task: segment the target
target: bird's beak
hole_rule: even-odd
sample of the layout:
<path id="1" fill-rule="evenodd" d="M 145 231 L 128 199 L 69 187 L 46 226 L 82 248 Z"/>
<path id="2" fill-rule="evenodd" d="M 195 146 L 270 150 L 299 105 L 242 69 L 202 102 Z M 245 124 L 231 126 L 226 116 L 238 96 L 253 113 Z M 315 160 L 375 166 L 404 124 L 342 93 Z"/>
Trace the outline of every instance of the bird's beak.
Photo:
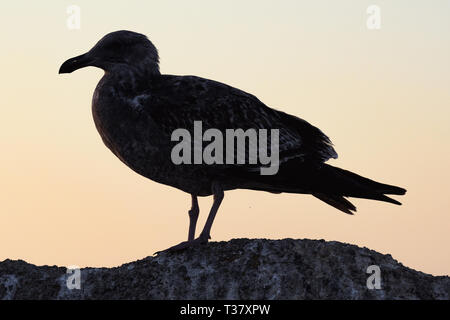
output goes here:
<path id="1" fill-rule="evenodd" d="M 74 71 L 84 67 L 91 66 L 94 60 L 93 60 L 89 54 L 90 53 L 85 53 L 87 54 L 80 55 L 67 60 L 61 66 L 59 70 L 59 74 L 68 73 L 70 73 Z"/>

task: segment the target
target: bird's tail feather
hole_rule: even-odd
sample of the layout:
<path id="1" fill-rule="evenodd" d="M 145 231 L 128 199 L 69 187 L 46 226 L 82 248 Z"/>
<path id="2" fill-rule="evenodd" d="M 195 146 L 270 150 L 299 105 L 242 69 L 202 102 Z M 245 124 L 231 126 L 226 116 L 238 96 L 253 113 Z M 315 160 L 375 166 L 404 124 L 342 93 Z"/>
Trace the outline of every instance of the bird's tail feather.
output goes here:
<path id="1" fill-rule="evenodd" d="M 326 165 L 327 169 L 335 172 L 335 174 L 340 175 L 346 178 L 351 180 L 358 185 L 364 188 L 370 189 L 378 193 L 385 194 L 404 195 L 407 191 L 403 188 L 391 185 L 380 183 L 367 178 L 361 176 L 350 171 L 328 165 Z"/>
<path id="2" fill-rule="evenodd" d="M 348 214 L 353 215 L 352 211 L 356 212 L 357 210 L 355 206 L 349 201 L 344 198 L 343 196 L 333 195 L 329 195 L 321 193 L 313 193 L 313 196 L 332 206 L 341 211 Z"/>
<path id="3" fill-rule="evenodd" d="M 344 212 L 352 214 L 351 210 L 356 212 L 356 208 L 347 200 L 343 197 L 351 197 L 369 199 L 387 202 L 398 205 L 402 205 L 400 202 L 385 195 L 387 194 L 402 195 L 406 193 L 405 189 L 399 187 L 377 182 L 346 170 L 328 165 L 325 165 L 320 169 L 321 173 L 319 174 L 321 182 L 326 184 L 325 188 L 326 192 L 318 193 L 313 193 L 314 196 L 340 210 Z"/>
<path id="4" fill-rule="evenodd" d="M 398 201 L 386 196 L 387 194 L 402 195 L 406 193 L 405 189 L 399 187 L 377 182 L 349 171 L 326 164 L 319 166 L 307 165 L 304 163 L 298 163 L 294 160 L 280 167 L 278 174 L 273 176 L 265 176 L 253 177 L 251 184 L 245 188 L 257 190 L 263 190 L 276 193 L 282 192 L 311 194 L 317 198 L 334 207 L 346 213 L 351 214 L 356 211 L 356 207 L 344 197 L 349 197 L 369 199 L 392 203 L 398 205 L 402 204 Z"/>

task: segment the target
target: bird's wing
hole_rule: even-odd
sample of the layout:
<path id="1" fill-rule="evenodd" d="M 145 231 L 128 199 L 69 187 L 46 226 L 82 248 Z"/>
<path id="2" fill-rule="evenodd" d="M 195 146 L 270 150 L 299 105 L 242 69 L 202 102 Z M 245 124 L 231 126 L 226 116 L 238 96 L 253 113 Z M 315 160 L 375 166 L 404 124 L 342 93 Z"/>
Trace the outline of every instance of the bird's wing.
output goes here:
<path id="1" fill-rule="evenodd" d="M 202 121 L 203 132 L 210 128 L 215 128 L 224 133 L 226 129 L 269 129 L 279 129 L 279 158 L 280 164 L 294 158 L 316 162 L 324 162 L 331 158 L 338 158 L 329 138 L 318 129 L 302 119 L 268 107 L 254 96 L 245 92 L 222 83 L 193 76 L 177 76 L 163 75 L 161 79 L 151 84 L 149 91 L 150 99 L 146 100 L 142 111 L 151 118 L 153 123 L 157 124 L 163 135 L 170 137 L 175 129 L 182 128 L 192 132 L 195 121 Z M 268 132 L 268 140 L 270 143 L 270 132 Z"/>

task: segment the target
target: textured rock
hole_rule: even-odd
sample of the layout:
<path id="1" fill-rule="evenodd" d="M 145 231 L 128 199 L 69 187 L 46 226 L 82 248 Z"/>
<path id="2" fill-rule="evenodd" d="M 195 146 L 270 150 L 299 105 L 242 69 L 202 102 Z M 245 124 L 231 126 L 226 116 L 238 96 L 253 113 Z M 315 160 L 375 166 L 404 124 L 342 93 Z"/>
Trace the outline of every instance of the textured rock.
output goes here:
<path id="1" fill-rule="evenodd" d="M 236 239 L 228 242 L 214 242 L 195 248 L 173 253 L 163 253 L 155 257 L 150 257 L 114 268 L 84 268 L 80 270 L 81 280 L 81 289 L 67 289 L 67 279 L 72 275 L 63 267 L 35 266 L 22 261 L 6 260 L 0 263 L 0 298 L 7 299 L 450 299 L 450 278 L 446 276 L 436 277 L 404 267 L 389 255 L 384 255 L 368 249 L 337 242 L 326 242 L 322 240 L 292 240 Z M 379 265 L 381 276 L 381 289 L 368 289 L 366 282 L 371 273 L 365 273 L 370 265 Z"/>

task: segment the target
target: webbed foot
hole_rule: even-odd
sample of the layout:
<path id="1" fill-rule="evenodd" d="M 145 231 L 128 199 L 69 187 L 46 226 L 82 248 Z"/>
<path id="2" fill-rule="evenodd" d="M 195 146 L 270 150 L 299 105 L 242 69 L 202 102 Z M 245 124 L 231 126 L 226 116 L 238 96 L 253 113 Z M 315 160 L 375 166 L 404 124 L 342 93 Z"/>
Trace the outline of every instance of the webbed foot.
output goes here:
<path id="1" fill-rule="evenodd" d="M 211 237 L 207 236 L 200 235 L 199 237 L 193 240 L 187 241 L 182 242 L 176 245 L 164 250 L 156 252 L 154 253 L 157 255 L 161 253 L 172 252 L 179 251 L 188 248 L 196 246 L 203 244 L 206 244 L 210 238 Z"/>

